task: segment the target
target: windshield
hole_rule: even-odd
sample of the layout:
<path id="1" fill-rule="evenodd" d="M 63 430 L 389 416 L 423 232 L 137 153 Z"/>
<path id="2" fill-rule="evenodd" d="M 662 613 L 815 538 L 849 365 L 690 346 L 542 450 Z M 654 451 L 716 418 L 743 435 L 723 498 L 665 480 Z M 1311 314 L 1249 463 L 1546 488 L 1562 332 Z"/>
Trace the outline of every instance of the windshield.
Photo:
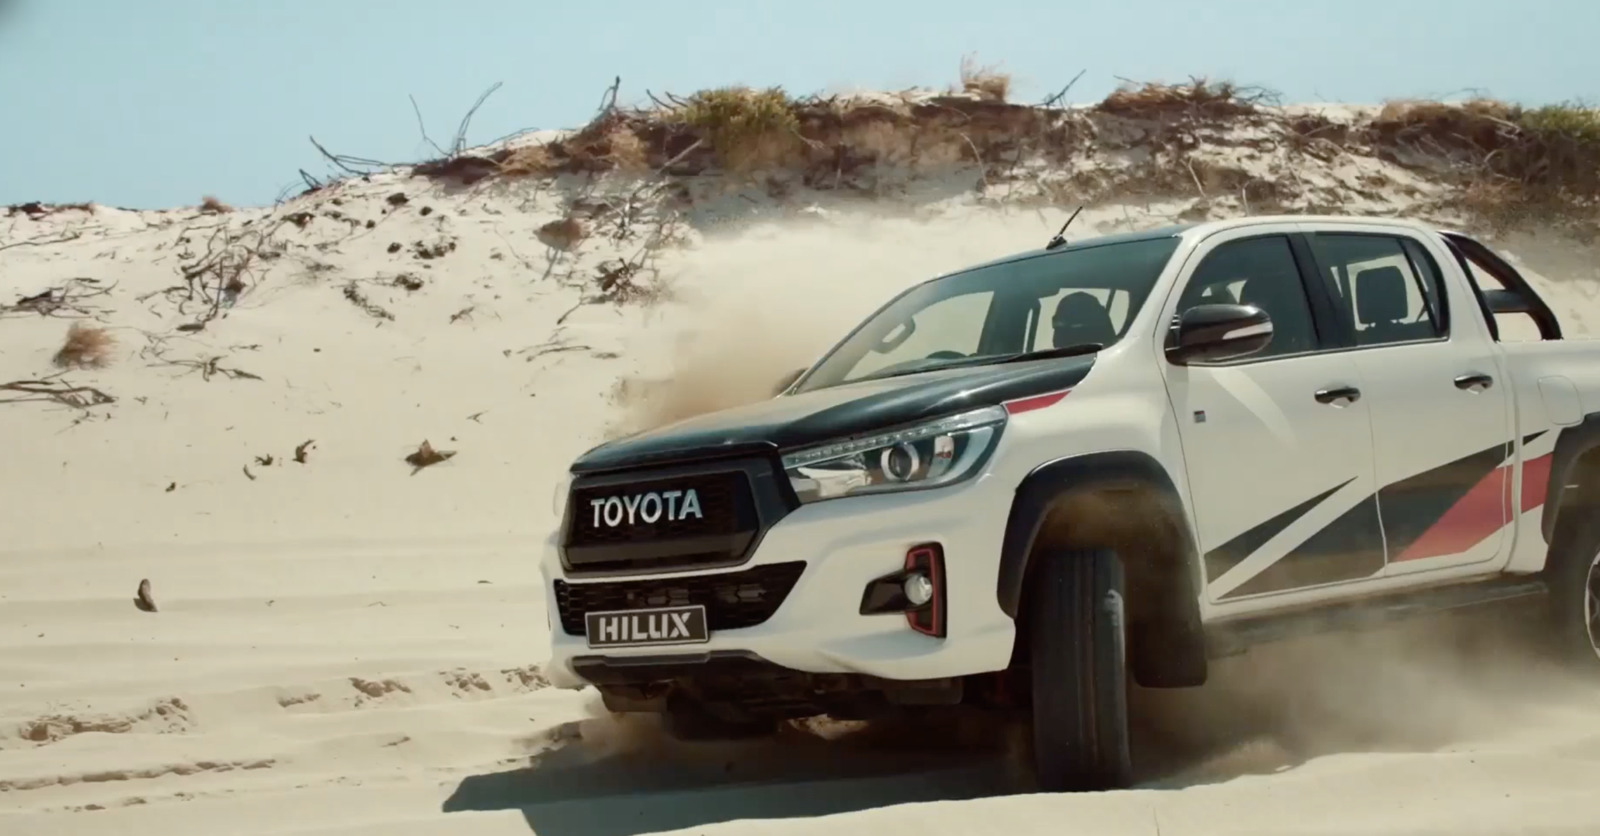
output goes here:
<path id="1" fill-rule="evenodd" d="M 1072 248 L 973 269 L 925 282 L 906 291 L 872 316 L 822 360 L 796 391 L 808 391 L 865 379 L 920 372 L 944 367 L 998 362 L 1024 353 L 1111 345 L 1123 336 L 1179 242 L 1176 235 Z"/>

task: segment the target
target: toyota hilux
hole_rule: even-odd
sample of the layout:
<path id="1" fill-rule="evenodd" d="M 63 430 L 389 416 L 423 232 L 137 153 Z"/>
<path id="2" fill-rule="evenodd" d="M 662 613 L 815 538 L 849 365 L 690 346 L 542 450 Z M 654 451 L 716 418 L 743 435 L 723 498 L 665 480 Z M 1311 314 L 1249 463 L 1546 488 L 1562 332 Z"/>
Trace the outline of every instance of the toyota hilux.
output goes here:
<path id="1" fill-rule="evenodd" d="M 595 687 L 613 712 L 657 712 L 673 734 L 691 739 L 768 733 L 784 720 L 819 715 L 857 719 L 950 705 L 1010 712 L 1027 720 L 1037 784 L 1045 790 L 1108 789 L 1131 781 L 1127 689 L 1199 687 L 1212 660 L 1263 640 L 1369 617 L 1526 599 L 1540 612 L 1541 633 L 1578 665 L 1600 672 L 1600 343 L 1565 338 L 1551 309 L 1514 265 L 1473 236 L 1406 220 L 1357 217 L 1246 217 L 1068 241 L 932 278 L 896 295 L 769 398 L 603 443 L 575 460 L 556 494 L 561 521 L 541 558 L 552 638 L 547 675 L 559 688 Z"/>

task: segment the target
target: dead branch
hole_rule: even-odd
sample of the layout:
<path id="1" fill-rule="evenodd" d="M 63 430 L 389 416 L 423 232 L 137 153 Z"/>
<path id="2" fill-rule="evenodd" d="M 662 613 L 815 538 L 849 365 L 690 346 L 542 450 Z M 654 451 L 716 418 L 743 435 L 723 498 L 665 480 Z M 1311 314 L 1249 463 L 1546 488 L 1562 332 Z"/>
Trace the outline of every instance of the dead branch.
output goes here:
<path id="1" fill-rule="evenodd" d="M 1070 90 L 1085 73 L 1086 69 L 1080 71 L 1057 93 L 1041 102 L 1038 107 L 1045 108 L 1053 107 L 1058 103 L 1063 100 Z"/>
<path id="2" fill-rule="evenodd" d="M 408 94 L 421 136 L 441 157 L 451 155 L 435 143 L 428 134 L 423 117 L 414 95 Z"/>
<path id="3" fill-rule="evenodd" d="M 0 398 L 0 403 L 48 401 L 79 409 L 114 403 L 115 398 L 94 387 L 84 386 L 73 386 L 57 378 L 48 378 L 39 380 L 20 380 L 0 385 L 0 391 L 19 393 L 20 397 Z"/>
<path id="4" fill-rule="evenodd" d="M 346 299 L 369 315 L 379 319 L 395 321 L 394 315 L 382 307 L 370 301 L 360 290 L 355 280 L 350 280 L 343 289 L 343 294 Z"/>
<path id="5" fill-rule="evenodd" d="M 489 97 L 501 87 L 503 83 L 497 81 L 481 94 L 464 115 L 455 134 L 452 145 L 451 156 L 459 155 L 466 149 L 466 137 L 471 121 L 477 112 Z"/>
<path id="6" fill-rule="evenodd" d="M 10 314 L 32 313 L 40 316 L 60 318 L 85 318 L 97 316 L 99 312 L 85 305 L 87 300 L 107 295 L 116 287 L 116 283 L 103 287 L 98 286 L 99 280 L 86 277 L 72 278 L 64 285 L 49 288 L 42 292 L 20 298 L 16 303 L 9 305 L 0 305 L 0 317 Z"/>
<path id="7" fill-rule="evenodd" d="M 235 228 L 228 224 L 214 225 L 206 241 L 204 254 L 197 257 L 186 251 L 181 256 L 187 263 L 180 263 L 178 272 L 186 284 L 159 292 L 171 296 L 182 295 L 177 304 L 179 314 L 187 317 L 189 306 L 197 302 L 205 308 L 188 330 L 199 330 L 219 315 L 224 304 L 231 305 L 256 279 L 260 262 L 274 260 L 282 255 L 284 246 L 272 236 L 290 219 L 286 217 L 264 227 Z M 179 241 L 187 244 L 190 230 L 185 230 Z"/>
<path id="8" fill-rule="evenodd" d="M 609 113 L 615 109 L 620 87 L 620 75 L 614 77 L 613 83 L 602 95 L 600 104 L 597 110 L 597 118 Z"/>
<path id="9" fill-rule="evenodd" d="M 391 168 L 391 164 L 380 161 L 346 155 L 335 155 L 315 140 L 314 136 L 308 136 L 309 140 L 320 153 L 333 165 L 350 174 L 359 176 L 368 174 L 372 172 L 358 169 L 351 166 L 362 166 L 368 169 L 376 169 Z"/>
<path id="10" fill-rule="evenodd" d="M 26 246 L 42 246 L 68 242 L 81 237 L 82 232 L 74 231 L 54 237 L 41 236 L 7 244 L 0 244 L 0 251 L 8 249 Z"/>
<path id="11" fill-rule="evenodd" d="M 219 374 L 231 379 L 262 380 L 260 376 L 244 370 L 220 365 L 227 357 L 223 355 L 176 359 L 167 356 L 165 347 L 159 337 L 147 335 L 153 341 L 140 351 L 140 355 L 147 360 L 153 358 L 157 361 L 146 364 L 152 367 L 173 367 L 187 369 L 186 374 L 198 372 L 203 380 L 209 382 L 212 377 Z"/>

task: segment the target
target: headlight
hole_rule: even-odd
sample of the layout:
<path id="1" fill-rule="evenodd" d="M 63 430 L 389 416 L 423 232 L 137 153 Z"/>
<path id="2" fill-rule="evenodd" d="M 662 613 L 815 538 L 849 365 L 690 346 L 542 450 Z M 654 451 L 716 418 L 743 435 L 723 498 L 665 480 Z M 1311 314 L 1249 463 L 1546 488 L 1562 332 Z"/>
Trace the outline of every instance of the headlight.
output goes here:
<path id="1" fill-rule="evenodd" d="M 868 437 L 822 445 L 789 452 L 781 459 L 787 475 L 802 503 L 847 496 L 938 487 L 962 481 L 976 473 L 992 451 L 1008 413 L 1001 407 L 990 407 Z"/>
<path id="2" fill-rule="evenodd" d="M 555 484 L 551 498 L 553 514 L 558 521 L 563 517 L 571 486 L 573 482 L 573 475 L 568 471 L 563 471 Z"/>

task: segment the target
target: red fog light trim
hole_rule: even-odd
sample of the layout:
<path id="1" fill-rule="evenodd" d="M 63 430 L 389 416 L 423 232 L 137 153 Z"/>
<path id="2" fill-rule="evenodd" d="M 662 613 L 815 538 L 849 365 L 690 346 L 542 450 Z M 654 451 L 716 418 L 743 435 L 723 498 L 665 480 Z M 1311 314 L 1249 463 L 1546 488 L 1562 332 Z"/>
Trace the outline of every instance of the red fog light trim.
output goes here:
<path id="1" fill-rule="evenodd" d="M 944 638 L 946 634 L 947 611 L 944 564 L 942 548 L 937 542 L 915 546 L 908 551 L 905 558 L 905 571 L 925 573 L 933 586 L 933 596 L 929 603 L 923 607 L 906 613 L 908 625 L 917 632 L 937 638 Z"/>
<path id="2" fill-rule="evenodd" d="M 1073 390 L 1067 389 L 1059 391 L 1007 401 L 1002 404 L 1008 414 L 1012 415 L 1044 408 L 1054 405 L 1066 397 Z"/>

